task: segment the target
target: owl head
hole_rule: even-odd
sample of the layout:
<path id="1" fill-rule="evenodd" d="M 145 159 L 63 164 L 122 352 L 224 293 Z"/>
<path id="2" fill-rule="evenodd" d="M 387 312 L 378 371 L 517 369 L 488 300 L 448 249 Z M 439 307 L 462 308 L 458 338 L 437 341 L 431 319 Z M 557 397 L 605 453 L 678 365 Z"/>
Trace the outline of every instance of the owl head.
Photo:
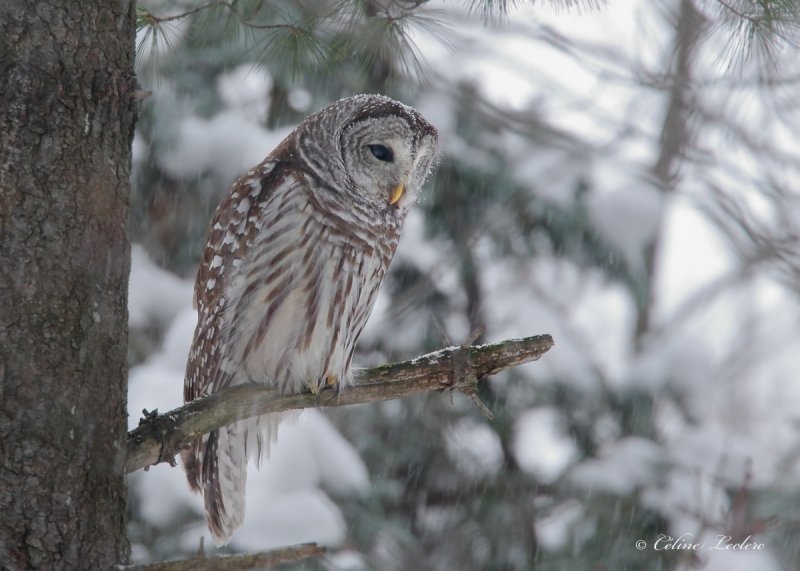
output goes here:
<path id="1" fill-rule="evenodd" d="M 386 212 L 405 212 L 414 201 L 435 160 L 438 135 L 436 129 L 415 110 L 390 98 L 379 95 L 356 95 L 336 102 L 308 117 L 298 129 L 298 147 L 305 161 L 320 178 L 355 202 L 371 209 Z"/>

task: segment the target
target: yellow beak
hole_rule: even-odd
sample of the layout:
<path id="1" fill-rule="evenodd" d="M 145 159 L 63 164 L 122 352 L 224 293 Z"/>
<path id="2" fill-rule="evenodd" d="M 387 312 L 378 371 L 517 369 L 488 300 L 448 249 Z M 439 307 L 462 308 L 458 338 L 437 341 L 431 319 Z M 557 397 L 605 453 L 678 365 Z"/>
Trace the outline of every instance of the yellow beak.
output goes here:
<path id="1" fill-rule="evenodd" d="M 404 192 L 404 185 L 402 182 L 392 189 L 390 194 L 389 203 L 391 205 L 395 205 L 399 201 L 402 196 Z"/>

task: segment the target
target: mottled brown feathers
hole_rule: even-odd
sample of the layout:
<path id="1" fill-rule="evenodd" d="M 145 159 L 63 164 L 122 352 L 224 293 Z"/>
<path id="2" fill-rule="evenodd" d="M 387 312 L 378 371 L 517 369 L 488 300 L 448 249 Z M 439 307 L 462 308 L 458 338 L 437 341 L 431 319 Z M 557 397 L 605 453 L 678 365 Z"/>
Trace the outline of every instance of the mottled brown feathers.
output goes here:
<path id="1" fill-rule="evenodd" d="M 285 392 L 316 391 L 331 383 L 348 384 L 354 349 L 375 301 L 379 287 L 396 248 L 403 221 L 429 171 L 435 155 L 436 130 L 414 110 L 384 96 L 362 95 L 336 102 L 308 118 L 263 161 L 240 178 L 222 200 L 212 220 L 194 289 L 198 321 L 187 365 L 183 397 L 189 401 L 233 385 L 248 382 L 265 383 Z M 208 526 L 216 543 L 225 543 L 243 520 L 247 457 L 267 448 L 281 416 L 270 416 L 238 422 L 196 440 L 181 456 L 191 488 L 203 494 Z M 390 160 L 382 160 L 368 151 L 376 143 L 391 149 Z M 406 190 L 396 203 L 388 197 L 399 184 Z"/>

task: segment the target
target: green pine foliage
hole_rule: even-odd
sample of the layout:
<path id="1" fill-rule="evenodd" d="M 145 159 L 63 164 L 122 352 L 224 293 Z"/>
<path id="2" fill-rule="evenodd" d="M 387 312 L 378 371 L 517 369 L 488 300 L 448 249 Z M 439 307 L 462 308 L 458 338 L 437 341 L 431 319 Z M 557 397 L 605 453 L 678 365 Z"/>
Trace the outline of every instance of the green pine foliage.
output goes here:
<path id="1" fill-rule="evenodd" d="M 458 275 L 458 293 L 447 289 L 411 259 L 397 259 L 384 285 L 391 302 L 389 331 L 361 341 L 361 356 L 410 357 L 392 345 L 393 328 L 417 332 L 412 353 L 421 354 L 445 343 L 435 322 L 460 324 L 460 335 L 489 320 L 482 278 L 487 262 L 501 260 L 523 269 L 538 256 L 557 260 L 623 292 L 637 323 L 647 322 L 653 301 L 653 268 L 631 257 L 594 221 L 589 204 L 599 190 L 582 166 L 609 157 L 593 140 L 559 128 L 545 110 L 507 109 L 488 100 L 473 84 L 450 84 L 433 70 L 417 40 L 420 33 L 446 49 L 457 50 L 461 29 L 472 15 L 491 23 L 500 35 L 515 1 L 474 0 L 431 7 L 425 1 L 336 0 L 317 2 L 220 0 L 206 3 L 142 1 L 138 8 L 140 82 L 155 95 L 142 106 L 137 135 L 144 149 L 135 171 L 131 211 L 133 235 L 165 267 L 188 278 L 194 272 L 212 211 L 230 182 L 211 169 L 183 178 L 170 173 L 158 158 L 173 145 L 177 123 L 188 115 L 209 119 L 225 109 L 215 86 L 219 76 L 244 63 L 269 72 L 270 105 L 261 125 L 273 129 L 294 125 L 309 111 L 337 98 L 360 92 L 383 92 L 414 105 L 432 93 L 446 99 L 455 121 L 449 141 L 458 140 L 458 150 L 446 150 L 421 204 L 426 235 Z M 559 411 L 576 451 L 575 464 L 596 458 L 609 441 L 636 437 L 662 447 L 656 416 L 665 406 L 684 421 L 693 415 L 678 388 L 635 369 L 636 381 L 621 389 L 600 366 L 590 371 L 596 387 L 588 389 L 569 378 L 548 376 L 547 369 L 516 370 L 483 384 L 480 396 L 497 415 L 491 423 L 462 395 L 429 395 L 391 403 L 332 411 L 330 416 L 369 467 L 372 486 L 365 498 L 336 498 L 348 525 L 347 547 L 362 554 L 367 569 L 573 570 L 578 569 L 682 569 L 697 563 L 685 552 L 638 551 L 634 539 L 652 542 L 661 534 L 673 532 L 666 516 L 647 503 L 640 488 L 628 494 L 585 491 L 566 476 L 548 482 L 521 467 L 514 453 L 514 426 L 524 411 L 541 407 Z M 700 16 L 703 45 L 730 74 L 770 69 L 774 79 L 781 52 L 795 48 L 800 36 L 798 3 L 788 0 L 678 0 L 660 3 L 667 22 L 674 25 L 680 3 L 690 3 Z M 500 469 L 481 476 L 448 453 L 448 436 L 464 426 L 480 426 L 496 435 L 500 450 Z M 172 529 L 156 529 L 138 517 L 135 499 L 132 505 L 131 539 L 163 558 L 189 554 L 172 533 L 196 518 L 191 512 L 175 514 Z M 614 0 L 552 0 L 528 3 L 559 9 L 562 18 L 602 8 Z M 541 545 L 540 525 L 570 513 L 567 543 L 556 548 Z M 544 167 L 521 178 L 518 166 L 544 153 L 559 157 L 558 177 Z M 760 518 L 779 512 L 781 494 L 762 491 L 750 499 Z M 631 325 L 629 353 L 637 355 L 645 342 Z M 545 192 L 556 177 L 565 190 L 556 201 Z M 663 77 L 640 76 L 647 89 L 656 89 Z M 703 164 L 702 152 L 689 148 L 684 159 Z M 778 542 L 796 542 L 796 532 L 783 528 Z M 320 562 L 303 562 L 286 569 L 323 569 Z M 709 216 L 731 221 L 731 215 L 709 205 Z M 796 566 L 799 555 L 793 551 L 783 559 Z M 644 261 L 657 247 L 652 242 L 640 256 Z M 731 234 L 743 235 L 744 222 L 732 226 Z M 298 93 L 308 95 L 308 105 L 296 104 Z M 544 333 L 532 322 L 529 334 Z M 780 513 L 788 522 L 796 513 Z M 732 497 L 737 486 L 725 484 Z"/>

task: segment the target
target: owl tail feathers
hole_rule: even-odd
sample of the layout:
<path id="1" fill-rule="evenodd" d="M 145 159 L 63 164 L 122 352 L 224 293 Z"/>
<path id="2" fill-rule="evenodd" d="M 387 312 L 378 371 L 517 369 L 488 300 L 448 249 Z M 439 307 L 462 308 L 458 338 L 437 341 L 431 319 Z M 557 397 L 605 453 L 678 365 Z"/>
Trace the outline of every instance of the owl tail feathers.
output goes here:
<path id="1" fill-rule="evenodd" d="M 246 437 L 238 423 L 213 432 L 195 441 L 191 448 L 182 452 L 181 457 L 190 487 L 194 491 L 202 494 L 204 498 L 207 524 L 215 545 L 220 546 L 228 543 L 233 533 L 244 522 L 247 459 L 245 451 Z"/>

